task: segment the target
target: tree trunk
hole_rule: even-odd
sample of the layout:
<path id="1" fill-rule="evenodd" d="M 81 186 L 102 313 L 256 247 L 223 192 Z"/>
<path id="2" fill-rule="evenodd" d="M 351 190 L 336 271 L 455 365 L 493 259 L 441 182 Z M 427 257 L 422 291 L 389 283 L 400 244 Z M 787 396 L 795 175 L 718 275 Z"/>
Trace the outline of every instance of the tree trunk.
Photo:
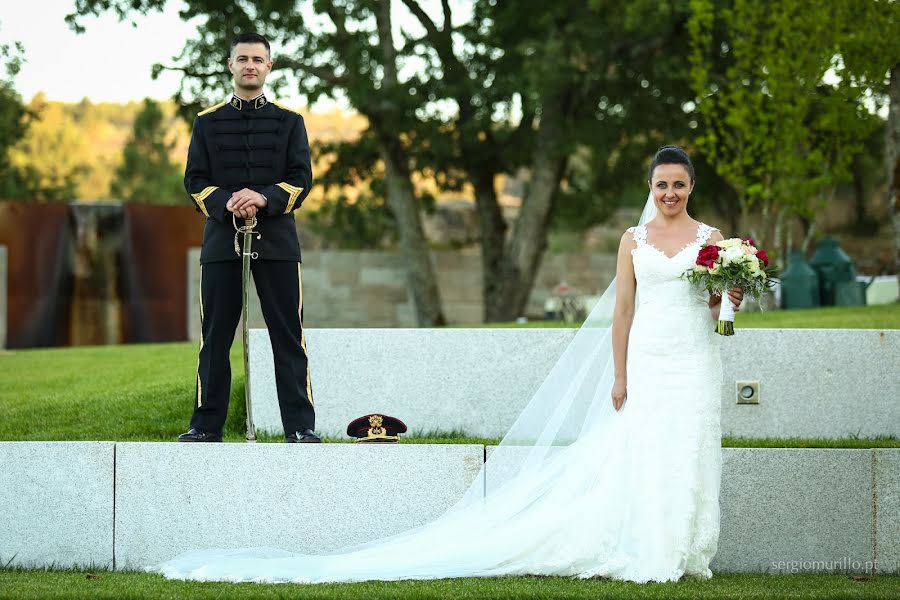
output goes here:
<path id="1" fill-rule="evenodd" d="M 722 189 L 719 193 L 713 193 L 707 197 L 719 217 L 727 223 L 728 230 L 723 229 L 722 233 L 727 238 L 738 234 L 741 226 L 740 220 L 739 203 L 735 194 L 726 189 Z"/>
<path id="2" fill-rule="evenodd" d="M 507 226 L 502 214 L 494 184 L 493 172 L 488 168 L 487 172 L 473 173 L 472 182 L 475 190 L 476 204 L 479 221 L 483 287 L 482 296 L 484 305 L 483 310 L 483 317 L 486 322 L 493 320 L 491 308 L 497 305 L 499 300 L 498 295 L 501 290 L 498 274 L 502 272 L 506 239 Z"/>
<path id="3" fill-rule="evenodd" d="M 864 169 L 862 159 L 862 153 L 857 153 L 850 164 L 854 194 L 855 225 L 858 231 L 862 231 L 867 222 L 865 186 L 864 177 Z"/>
<path id="4" fill-rule="evenodd" d="M 443 311 L 435 273 L 430 257 L 430 253 L 423 229 L 416 199 L 412 186 L 408 169 L 402 158 L 402 154 L 394 150 L 389 143 L 381 142 L 380 153 L 385 164 L 387 191 L 387 202 L 396 220 L 399 233 L 401 250 L 406 264 L 408 284 L 412 294 L 418 325 L 424 327 L 446 325 L 446 320 Z"/>
<path id="5" fill-rule="evenodd" d="M 807 253 L 812 243 L 813 239 L 817 232 L 816 221 L 810 221 L 804 235 L 804 238 L 800 249 L 805 253 Z"/>
<path id="6" fill-rule="evenodd" d="M 900 275 L 900 62 L 890 70 L 889 99 L 889 109 L 886 127 L 885 153 L 887 162 L 888 202 L 893 227 L 895 246 L 895 271 Z"/>
<path id="7" fill-rule="evenodd" d="M 508 321 L 523 315 L 543 253 L 547 245 L 547 230 L 551 219 L 553 206 L 567 161 L 565 146 L 565 119 L 569 112 L 571 90 L 566 88 L 547 95 L 543 104 L 538 132 L 539 142 L 536 146 L 531 169 L 531 180 L 514 227 L 513 237 L 505 254 L 502 268 L 496 275 L 496 294 L 485 307 L 486 318 L 490 321 Z"/>
<path id="8" fill-rule="evenodd" d="M 422 223 L 418 205 L 411 181 L 410 173 L 405 151 L 399 138 L 400 126 L 400 108 L 390 96 L 397 86 L 397 57 L 392 38 L 391 11 L 391 2 L 386 0 L 379 3 L 376 19 L 379 38 L 379 44 L 384 60 L 384 101 L 376 108 L 364 111 L 379 139 L 379 152 L 384 163 L 388 205 L 395 217 L 400 239 L 401 250 L 405 261 L 409 288 L 412 295 L 418 325 L 424 327 L 446 325 L 446 320 L 442 308 L 436 277 Z"/>
<path id="9" fill-rule="evenodd" d="M 786 210 L 782 208 L 778 210 L 775 221 L 773 237 L 775 241 L 777 256 L 780 257 L 787 255 L 786 249 L 792 249 L 785 238 L 784 231 L 784 223 Z M 761 242 L 754 240 L 759 245 Z M 791 229 L 789 225 L 787 229 Z"/>

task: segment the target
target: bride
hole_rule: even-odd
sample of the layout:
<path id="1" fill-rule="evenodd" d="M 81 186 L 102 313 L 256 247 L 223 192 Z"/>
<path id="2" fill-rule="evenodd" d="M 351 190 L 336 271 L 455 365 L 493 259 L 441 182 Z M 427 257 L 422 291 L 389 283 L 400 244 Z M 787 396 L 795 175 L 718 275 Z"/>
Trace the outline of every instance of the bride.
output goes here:
<path id="1" fill-rule="evenodd" d="M 684 576 L 711 578 L 709 564 L 718 547 L 721 464 L 720 402 L 721 369 L 715 323 L 721 299 L 696 290 L 680 275 L 693 264 L 701 244 L 723 238 L 717 230 L 691 218 L 686 209 L 694 184 L 694 169 L 686 152 L 668 145 L 655 154 L 649 172 L 650 195 L 639 225 L 623 234 L 618 254 L 616 278 L 536 393 L 459 502 L 434 521 L 403 533 L 323 555 L 304 555 L 266 548 L 192 551 L 149 569 L 177 579 L 307 583 L 523 575 L 562 575 L 583 578 L 602 577 L 639 582 L 677 580 Z M 738 306 L 743 292 L 730 289 L 730 300 Z"/>

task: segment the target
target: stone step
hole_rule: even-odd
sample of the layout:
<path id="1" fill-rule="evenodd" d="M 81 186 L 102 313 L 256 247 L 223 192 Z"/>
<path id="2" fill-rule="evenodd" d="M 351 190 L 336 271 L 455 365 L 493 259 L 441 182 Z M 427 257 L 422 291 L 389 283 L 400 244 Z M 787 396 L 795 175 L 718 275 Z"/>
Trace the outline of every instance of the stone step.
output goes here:
<path id="1" fill-rule="evenodd" d="M 80 442 L 0 442 L 0 562 L 16 566 L 138 569 L 195 548 L 267 546 L 316 553 L 377 538 L 429 521 L 458 500 L 484 463 L 485 447 L 476 445 L 353 445 L 209 444 Z M 875 560 L 880 573 L 900 573 L 900 448 L 872 450 L 728 448 L 723 449 L 720 543 L 712 568 L 718 571 L 763 572 L 867 572 Z M 486 469 L 486 485 L 491 486 L 491 462 Z"/>
<path id="2" fill-rule="evenodd" d="M 382 412 L 402 419 L 413 432 L 460 431 L 473 436 L 499 438 L 504 435 L 576 333 L 571 329 L 313 329 L 306 331 L 312 384 L 317 410 L 317 430 L 329 436 L 344 436 L 348 422 L 367 413 Z M 736 336 L 720 340 L 723 360 L 722 431 L 725 436 L 754 437 L 797 437 L 900 436 L 900 330 L 739 329 Z M 267 329 L 250 330 L 251 388 L 256 426 L 263 431 L 283 433 L 275 386 L 273 360 Z M 738 403 L 738 393 L 744 383 L 757 384 L 756 404 Z"/>

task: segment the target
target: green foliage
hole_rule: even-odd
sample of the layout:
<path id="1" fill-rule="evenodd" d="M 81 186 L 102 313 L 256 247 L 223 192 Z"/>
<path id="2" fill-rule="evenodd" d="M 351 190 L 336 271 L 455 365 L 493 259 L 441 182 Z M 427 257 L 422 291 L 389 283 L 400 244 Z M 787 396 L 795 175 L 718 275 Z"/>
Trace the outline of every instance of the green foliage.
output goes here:
<path id="1" fill-rule="evenodd" d="M 876 16 L 860 20 L 855 7 L 880 3 L 849 0 L 814 4 L 801 0 L 778 0 L 774 2 L 691 0 L 692 15 L 688 23 L 691 46 L 691 83 L 704 127 L 697 135 L 697 142 L 719 174 L 736 190 L 744 219 L 752 212 L 760 212 L 770 227 L 789 216 L 811 217 L 822 196 L 837 183 L 850 178 L 849 166 L 865 141 L 882 123 L 870 110 L 872 88 L 859 85 L 875 81 L 878 69 L 869 65 L 851 73 L 847 64 L 858 65 L 859 25 L 867 32 L 866 44 L 895 44 L 889 24 Z M 773 229 L 754 232 L 754 237 L 763 242 L 772 241 Z M 886 68 L 882 69 L 879 86 L 883 86 Z"/>
<path id="2" fill-rule="evenodd" d="M 324 198 L 315 210 L 307 213 L 306 221 L 311 229 L 327 240 L 330 246 L 351 249 L 378 248 L 394 245 L 397 233 L 395 220 L 387 205 L 384 181 L 380 165 L 377 144 L 370 129 L 354 142 L 338 141 L 319 145 L 320 154 L 329 159 L 329 165 L 324 174 L 318 177 L 317 182 L 324 191 Z"/>
<path id="3" fill-rule="evenodd" d="M 20 42 L 0 45 L 0 60 L 5 65 L 6 73 L 0 76 L 0 198 L 14 198 L 23 185 L 23 175 L 20 170 L 13 166 L 10 160 L 9 151 L 25 134 L 30 114 L 14 87 L 14 80 L 24 61 L 24 48 Z"/>
<path id="4" fill-rule="evenodd" d="M 116 170 L 111 189 L 112 196 L 127 202 L 137 202 L 167 204 L 178 204 L 184 200 L 185 194 L 182 182 L 182 169 L 170 158 L 176 141 L 167 139 L 170 131 L 163 111 L 159 104 L 150 99 L 145 99 L 143 109 L 137 115 L 134 122 L 132 134 L 124 148 L 122 162 Z"/>
<path id="5" fill-rule="evenodd" d="M 37 94 L 27 108 L 33 117 L 23 138 L 10 151 L 11 165 L 21 173 L 21 186 L 17 193 L 18 198 L 48 202 L 69 201 L 78 198 L 78 183 L 89 173 L 84 157 L 92 154 L 88 140 L 81 135 L 73 118 L 60 103 L 47 102 L 42 94 Z M 94 195 L 87 198 L 96 198 L 100 195 Z"/>
<path id="6" fill-rule="evenodd" d="M 363 191 L 352 201 L 344 194 L 326 197 L 316 211 L 308 213 L 307 220 L 310 229 L 322 236 L 333 246 L 348 249 L 361 249 L 391 246 L 396 242 L 396 230 L 393 217 L 388 208 L 383 196 L 374 194 L 368 191 Z"/>
<path id="7" fill-rule="evenodd" d="M 76 104 L 50 101 L 38 93 L 25 108 L 25 133 L 8 151 L 11 169 L 5 185 L 0 179 L 0 196 L 18 200 L 43 202 L 111 199 L 112 181 L 123 159 L 123 149 L 129 136 L 137 156 L 131 155 L 135 181 L 124 180 L 125 188 L 143 180 L 150 191 L 146 200 L 134 192 L 134 200 L 157 202 L 161 200 L 171 202 L 182 199 L 181 169 L 175 156 L 184 151 L 187 141 L 187 132 L 184 123 L 175 118 L 172 103 L 159 104 L 157 108 L 164 114 L 161 132 L 134 122 L 144 103 L 93 103 L 86 98 Z M 158 138 L 166 147 L 169 154 L 169 171 L 165 171 L 161 145 L 154 147 L 153 140 Z M 172 136 L 172 142 L 165 143 L 165 133 Z M 145 133 L 135 134 L 135 125 Z M 161 196 L 156 190 L 166 191 Z"/>

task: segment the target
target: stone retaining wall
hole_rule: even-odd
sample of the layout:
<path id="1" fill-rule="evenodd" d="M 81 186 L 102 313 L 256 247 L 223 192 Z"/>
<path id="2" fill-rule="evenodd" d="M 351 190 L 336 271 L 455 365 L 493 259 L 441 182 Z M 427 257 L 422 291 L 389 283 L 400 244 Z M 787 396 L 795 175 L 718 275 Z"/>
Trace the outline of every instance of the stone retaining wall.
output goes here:
<path id="1" fill-rule="evenodd" d="M 575 334 L 575 329 L 310 329 L 306 334 L 317 414 L 316 429 L 329 436 L 345 436 L 346 424 L 356 417 L 380 411 L 400 418 L 415 432 L 460 431 L 473 436 L 501 437 L 509 428 Z M 900 435 L 900 330 L 739 329 L 736 336 L 720 340 L 723 360 L 722 427 L 724 435 L 746 437 L 831 437 Z M 256 425 L 260 430 L 282 433 L 271 350 L 267 330 L 251 330 L 251 388 Z M 758 383 L 758 404 L 738 404 L 738 382 Z"/>
<path id="2" fill-rule="evenodd" d="M 304 322 L 311 327 L 415 327 L 416 323 L 412 301 L 406 285 L 406 273 L 402 257 L 398 252 L 355 251 L 312 251 L 305 254 L 303 266 Z M 449 323 L 480 323 L 483 319 L 482 280 L 480 257 L 476 250 L 431 252 L 446 315 Z M 538 273 L 526 313 L 535 316 L 543 316 L 544 302 L 552 293 L 553 288 L 563 280 L 586 294 L 604 290 L 612 279 L 615 269 L 615 255 L 553 255 L 547 254 Z M 199 248 L 188 252 L 188 331 L 191 340 L 199 340 Z M 265 327 L 254 288 L 251 292 L 251 327 Z"/>
<path id="3" fill-rule="evenodd" d="M 428 521 L 459 499 L 482 465 L 485 447 L 468 445 L 349 445 L 204 444 L 80 442 L 0 442 L 0 563 L 26 567 L 139 569 L 203 545 L 222 547 L 268 546 L 315 554 L 403 530 Z M 861 572 L 900 573 L 900 448 L 872 450 L 724 448 L 720 540 L 713 571 L 768 572 Z"/>

